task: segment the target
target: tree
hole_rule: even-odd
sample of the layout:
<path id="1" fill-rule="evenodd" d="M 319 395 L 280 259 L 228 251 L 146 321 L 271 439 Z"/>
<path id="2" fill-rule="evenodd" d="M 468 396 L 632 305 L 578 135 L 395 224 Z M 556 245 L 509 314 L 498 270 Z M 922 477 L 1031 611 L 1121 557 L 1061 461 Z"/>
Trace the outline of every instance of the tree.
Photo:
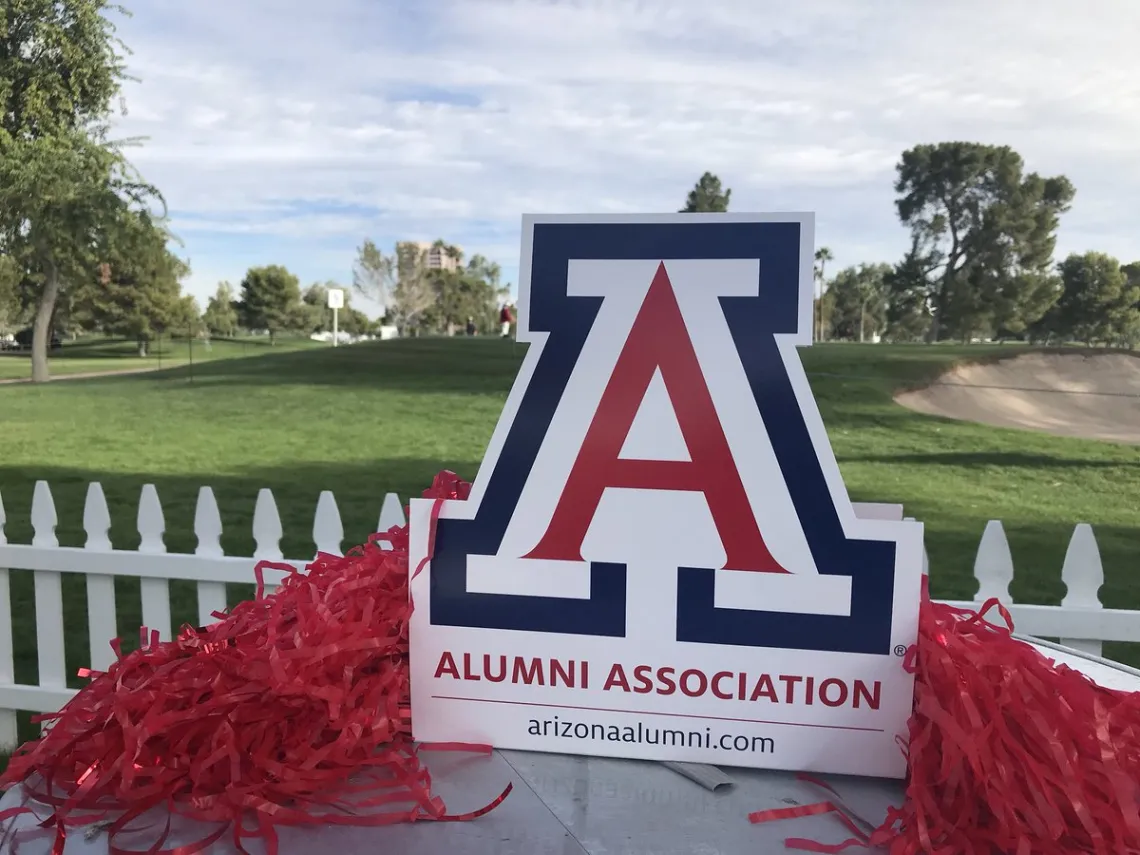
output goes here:
<path id="1" fill-rule="evenodd" d="M 190 308 L 193 298 L 182 295 L 181 280 L 190 273 L 188 264 L 168 249 L 169 233 L 161 223 L 156 223 L 144 212 L 126 212 L 116 231 L 116 242 L 104 252 L 98 275 L 92 275 L 72 289 L 69 311 L 72 322 L 82 327 L 113 335 L 129 336 L 137 341 L 140 358 L 147 356 L 149 343 L 157 336 L 168 330 L 187 330 L 195 325 L 199 312 Z"/>
<path id="2" fill-rule="evenodd" d="M 328 295 L 328 286 L 318 283 L 314 283 L 307 287 L 302 294 L 303 313 L 305 320 L 304 330 L 311 333 L 323 332 L 331 328 L 331 310 L 327 307 Z"/>
<path id="3" fill-rule="evenodd" d="M 1114 257 L 1098 252 L 1071 254 L 1058 265 L 1063 291 L 1045 319 L 1044 326 L 1048 332 L 1063 339 L 1075 339 L 1090 345 L 1095 342 L 1114 343 L 1134 341 L 1140 324 L 1140 285 L 1130 282 L 1128 275 Z"/>
<path id="4" fill-rule="evenodd" d="M 826 281 L 825 268 L 827 263 L 834 260 L 833 254 L 829 247 L 823 245 L 814 252 L 814 276 L 817 282 L 823 283 Z"/>
<path id="5" fill-rule="evenodd" d="M 239 324 L 238 311 L 233 289 L 229 282 L 222 281 L 218 286 L 214 296 L 209 298 L 206 309 L 202 316 L 203 326 L 210 335 L 226 338 L 231 338 L 237 335 Z"/>
<path id="6" fill-rule="evenodd" d="M 299 280 L 282 265 L 270 265 L 249 269 L 241 285 L 241 299 L 237 307 L 240 323 L 248 330 L 268 330 L 271 344 L 275 343 L 277 335 L 281 332 L 302 329 L 304 325 L 304 314 L 302 306 Z"/>
<path id="7" fill-rule="evenodd" d="M 1130 349 L 1135 348 L 1140 342 L 1140 262 L 1133 262 L 1121 267 L 1126 279 L 1126 291 L 1121 303 L 1127 305 L 1130 292 L 1132 296 L 1132 312 L 1121 319 L 1120 328 L 1122 343 Z"/>
<path id="8" fill-rule="evenodd" d="M 886 328 L 887 314 L 887 293 L 885 278 L 891 273 L 892 267 L 886 264 L 862 264 L 857 267 L 849 267 L 842 270 L 834 277 L 828 290 L 830 297 L 829 338 L 863 341 L 870 335 L 881 332 Z"/>
<path id="9" fill-rule="evenodd" d="M 468 318 L 472 319 L 477 329 L 490 330 L 496 326 L 498 304 L 506 289 L 498 287 L 498 267 L 477 255 L 467 266 L 454 271 L 444 270 L 429 271 L 429 279 L 435 292 L 435 299 L 431 308 L 424 313 L 424 325 L 432 330 L 450 335 L 465 326 Z"/>
<path id="10" fill-rule="evenodd" d="M 909 254 L 901 262 L 893 267 L 884 277 L 884 289 L 886 301 L 886 338 L 896 342 L 909 342 L 922 340 L 927 337 L 932 318 L 929 309 L 928 285 L 922 261 Z"/>
<path id="11" fill-rule="evenodd" d="M 436 239 L 433 244 L 433 248 L 441 250 L 447 258 L 457 266 L 462 263 L 463 257 L 463 252 L 458 246 L 448 243 L 442 239 Z"/>
<path id="12" fill-rule="evenodd" d="M 331 332 L 333 312 L 328 306 L 328 292 L 333 289 L 345 290 L 335 282 L 330 281 L 323 284 L 314 283 L 305 290 L 302 299 L 305 316 L 305 328 L 308 332 L 317 333 Z M 362 335 L 368 333 L 372 324 L 366 315 L 350 305 L 351 293 L 344 291 L 344 306 L 338 313 L 338 331 L 352 335 Z"/>
<path id="13" fill-rule="evenodd" d="M 389 307 L 391 292 L 396 280 L 396 261 L 394 257 L 385 255 L 371 239 L 366 239 L 358 249 L 357 258 L 353 267 L 353 289 L 358 293 L 375 302 L 386 312 Z"/>
<path id="14" fill-rule="evenodd" d="M 172 335 L 185 335 L 190 338 L 194 338 L 200 335 L 205 328 L 202 318 L 202 309 L 194 295 L 184 294 L 173 306 L 164 330 Z"/>
<path id="15" fill-rule="evenodd" d="M 823 296 L 826 286 L 825 269 L 827 262 L 835 259 L 829 247 L 823 246 L 815 250 L 814 257 L 815 263 L 813 269 L 813 275 L 818 286 L 818 296 L 815 300 L 815 312 L 813 312 L 813 325 L 815 329 L 815 340 L 822 340 L 824 327 L 823 318 L 824 303 Z"/>
<path id="16" fill-rule="evenodd" d="M 24 272 L 35 303 L 31 378 L 38 383 L 50 379 L 47 357 L 49 338 L 59 299 L 72 284 L 88 281 L 118 226 L 131 219 L 123 213 L 162 200 L 155 189 L 141 180 L 123 155 L 123 145 L 108 140 L 108 120 L 120 93 L 125 68 L 112 24 L 103 13 L 116 8 L 106 0 L 24 0 L 6 3 L 0 15 L 0 254 L 12 258 Z"/>
<path id="17" fill-rule="evenodd" d="M 396 276 L 391 294 L 389 313 L 402 334 L 409 332 L 416 333 L 425 325 L 425 315 L 436 302 L 437 293 L 427 262 L 427 251 L 414 242 L 401 242 L 396 244 L 395 266 Z"/>
<path id="18" fill-rule="evenodd" d="M 384 317 L 397 326 L 402 333 L 420 328 L 423 314 L 430 309 L 436 298 L 426 262 L 426 250 L 419 244 L 412 242 L 397 242 L 393 255 L 385 255 L 373 241 L 366 239 L 358 250 L 353 272 L 353 287 L 355 291 L 379 304 L 382 308 Z"/>
<path id="19" fill-rule="evenodd" d="M 475 254 L 467 264 L 467 271 L 472 275 L 487 283 L 498 292 L 501 288 L 501 269 L 499 264 L 491 261 L 480 254 Z"/>
<path id="20" fill-rule="evenodd" d="M 370 334 L 375 326 L 374 322 L 363 312 L 351 306 L 346 303 L 345 308 L 340 311 L 338 321 L 339 331 L 356 336 Z"/>
<path id="21" fill-rule="evenodd" d="M 510 286 L 501 284 L 501 269 L 499 264 L 490 261 L 481 255 L 477 254 L 472 257 L 467 266 L 467 274 L 486 284 L 488 297 L 486 304 L 479 304 L 471 314 L 479 330 L 495 329 L 499 321 L 499 306 L 510 297 Z"/>
<path id="22" fill-rule="evenodd" d="M 727 212 L 729 205 L 731 193 L 731 189 L 723 189 L 719 178 L 709 172 L 705 172 L 688 195 L 685 206 L 679 212 L 684 213 Z"/>
<path id="23" fill-rule="evenodd" d="M 1133 262 L 1126 265 L 1122 265 L 1122 271 L 1130 285 L 1140 286 L 1140 262 Z"/>
<path id="24" fill-rule="evenodd" d="M 21 284 L 23 277 L 23 272 L 14 260 L 7 256 L 0 256 L 0 336 L 16 332 L 23 322 L 24 309 L 21 299 Z"/>
<path id="25" fill-rule="evenodd" d="M 986 329 L 1024 329 L 1047 312 L 1055 284 L 1052 280 L 1052 257 L 1060 214 L 1068 210 L 1076 190 L 1064 175 L 1046 179 L 1034 173 L 1025 176 L 1023 160 L 1013 149 L 966 142 L 920 145 L 903 153 L 897 168 L 897 210 L 901 222 L 911 231 L 910 264 L 920 270 L 932 317 L 928 341 L 954 334 L 964 340 Z"/>

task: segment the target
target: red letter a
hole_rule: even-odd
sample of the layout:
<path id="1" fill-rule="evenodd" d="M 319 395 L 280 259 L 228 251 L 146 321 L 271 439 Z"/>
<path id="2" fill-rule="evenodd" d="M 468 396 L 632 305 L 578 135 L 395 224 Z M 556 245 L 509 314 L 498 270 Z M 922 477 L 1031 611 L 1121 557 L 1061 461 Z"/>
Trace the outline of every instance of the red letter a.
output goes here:
<path id="1" fill-rule="evenodd" d="M 787 573 L 772 557 L 760 533 L 663 263 L 655 276 L 619 356 L 545 534 L 527 557 L 582 561 L 581 546 L 606 487 L 703 492 L 726 553 L 727 569 Z M 619 455 L 654 374 L 659 368 L 689 453 L 690 461 L 621 459 Z"/>

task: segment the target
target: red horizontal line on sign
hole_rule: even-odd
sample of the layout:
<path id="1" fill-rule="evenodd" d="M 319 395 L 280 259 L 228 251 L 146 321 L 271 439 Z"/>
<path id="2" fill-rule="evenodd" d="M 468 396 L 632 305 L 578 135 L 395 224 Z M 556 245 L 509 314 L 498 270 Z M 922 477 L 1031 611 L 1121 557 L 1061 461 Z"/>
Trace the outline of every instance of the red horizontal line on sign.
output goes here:
<path id="1" fill-rule="evenodd" d="M 432 695 L 434 699 L 461 701 L 506 705 L 527 706 L 531 707 L 615 713 L 637 715 L 720 721 L 806 728 L 884 733 L 885 729 L 879 728 L 788 722 L 717 716 L 609 708 L 568 705 L 452 696 Z"/>

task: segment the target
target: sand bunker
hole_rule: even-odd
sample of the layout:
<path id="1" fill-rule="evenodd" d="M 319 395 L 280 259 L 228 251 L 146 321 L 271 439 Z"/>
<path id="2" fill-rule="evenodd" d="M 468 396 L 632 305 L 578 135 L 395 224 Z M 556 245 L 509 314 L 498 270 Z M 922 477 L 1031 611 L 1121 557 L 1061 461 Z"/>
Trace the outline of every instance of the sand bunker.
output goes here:
<path id="1" fill-rule="evenodd" d="M 924 389 L 899 394 L 894 398 L 898 404 L 919 412 L 1004 427 L 1023 428 L 1070 436 L 1129 443 L 1140 443 L 1140 357 L 1123 354 L 1031 353 L 988 364 L 964 365 L 944 375 L 937 382 Z"/>

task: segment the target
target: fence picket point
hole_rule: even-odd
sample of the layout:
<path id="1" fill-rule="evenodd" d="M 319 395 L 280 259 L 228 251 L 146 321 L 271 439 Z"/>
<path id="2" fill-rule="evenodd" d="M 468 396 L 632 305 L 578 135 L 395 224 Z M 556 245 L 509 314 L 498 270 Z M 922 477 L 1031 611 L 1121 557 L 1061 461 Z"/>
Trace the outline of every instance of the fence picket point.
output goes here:
<path id="1" fill-rule="evenodd" d="M 258 560 L 279 561 L 283 560 L 283 554 L 280 547 L 280 542 L 283 536 L 283 528 L 272 490 L 263 487 L 258 494 L 255 506 L 253 525 L 253 535 L 255 543 L 254 558 Z M 277 586 L 265 580 L 265 591 L 267 595 L 273 592 Z"/>
<path id="2" fill-rule="evenodd" d="M 48 689 L 66 690 L 67 685 L 65 656 L 61 575 L 60 571 L 38 570 L 33 573 L 36 625 L 38 676 L 39 685 Z M 33 532 L 32 546 L 43 549 L 59 548 L 59 543 L 55 531 L 58 521 L 57 513 L 49 485 L 43 480 L 36 482 L 33 494 L 31 517 Z M 41 729 L 46 731 L 46 723 Z"/>
<path id="3" fill-rule="evenodd" d="M 165 555 L 167 550 L 163 537 L 165 530 L 165 519 L 156 487 L 152 484 L 144 484 L 140 495 L 137 519 L 137 527 L 140 538 L 139 552 L 148 555 Z M 157 630 L 161 641 L 171 641 L 171 622 L 169 583 L 166 579 L 145 578 L 140 580 L 143 624 L 150 630 Z"/>
<path id="4" fill-rule="evenodd" d="M 204 486 L 199 489 L 194 521 L 194 529 L 197 540 L 195 555 L 208 558 L 223 557 L 224 553 L 221 543 L 221 537 L 223 529 L 220 512 L 213 490 L 208 486 Z M 227 606 L 227 592 L 225 582 L 198 581 L 197 586 L 198 614 L 198 626 L 205 626 L 218 620 L 211 615 L 216 611 L 224 611 Z"/>
<path id="5" fill-rule="evenodd" d="M 54 548 L 60 546 L 55 532 L 58 522 L 56 510 L 50 488 L 46 481 L 41 480 L 36 482 L 34 489 L 31 513 L 31 522 L 33 529 L 33 546 L 44 548 Z"/>
<path id="6" fill-rule="evenodd" d="M 1103 567 L 1098 545 L 1092 527 L 1082 522 L 1075 527 L 1068 545 L 1061 573 L 1062 579 L 1066 583 L 1067 592 L 1061 603 L 1061 606 L 1096 609 L 1104 608 L 1098 594 L 1104 582 Z"/>
<path id="7" fill-rule="evenodd" d="M 1084 522 L 1075 526 L 1068 545 L 1061 573 L 1067 592 L 1061 603 L 1061 608 L 1089 610 L 1089 637 L 1069 638 L 1060 638 L 1061 644 L 1098 656 L 1102 655 L 1103 643 L 1092 637 L 1096 633 L 1099 611 L 1104 609 L 1098 594 L 1104 582 L 1103 566 L 1098 545 L 1092 527 Z"/>
<path id="8" fill-rule="evenodd" d="M 283 536 L 283 529 L 276 503 L 271 490 L 264 488 L 259 491 L 256 501 L 253 522 L 253 535 L 255 543 L 254 559 L 280 561 L 283 557 L 279 544 Z"/>
<path id="9" fill-rule="evenodd" d="M 90 653 L 90 667 L 97 671 L 105 671 L 114 661 L 114 654 L 109 642 L 118 635 L 115 582 L 113 576 L 101 574 L 87 574 L 86 579 L 88 626 Z M 102 486 L 96 481 L 88 485 L 84 511 L 83 523 L 87 538 L 84 549 L 94 552 L 111 552 L 113 547 L 110 537 L 111 517 Z"/>
<path id="10" fill-rule="evenodd" d="M 1009 586 L 1014 576 L 1014 566 L 1007 538 L 1002 523 L 997 520 L 990 520 L 986 525 L 977 551 L 974 568 L 974 574 L 979 586 L 975 596 L 975 602 L 982 602 L 994 597 L 1005 603 L 1011 602 Z"/>
<path id="11" fill-rule="evenodd" d="M 406 526 L 406 520 L 402 503 L 398 495 L 390 492 L 385 496 L 379 518 L 377 531 L 382 533 L 387 531 L 394 526 Z M 381 548 L 387 550 L 392 548 L 390 544 L 381 542 Z"/>
<path id="12" fill-rule="evenodd" d="M 334 495 L 329 491 L 321 491 L 315 513 L 312 534 L 313 540 L 318 552 L 336 555 L 342 555 L 341 547 L 344 539 L 344 530 L 342 521 Z"/>

